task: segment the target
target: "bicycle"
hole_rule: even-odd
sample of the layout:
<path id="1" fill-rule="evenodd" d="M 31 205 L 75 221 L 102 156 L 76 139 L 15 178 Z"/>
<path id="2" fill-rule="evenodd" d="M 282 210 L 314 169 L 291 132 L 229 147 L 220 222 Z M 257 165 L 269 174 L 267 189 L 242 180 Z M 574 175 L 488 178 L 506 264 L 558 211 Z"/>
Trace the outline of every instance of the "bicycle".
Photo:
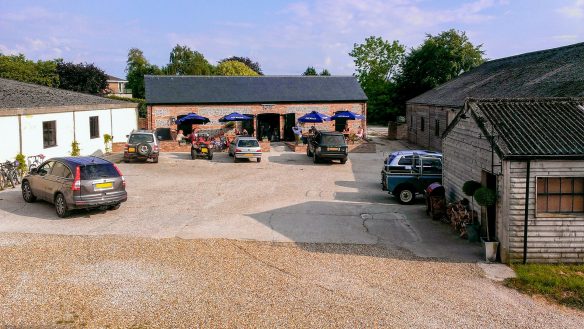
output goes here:
<path id="1" fill-rule="evenodd" d="M 12 188 L 16 188 L 17 182 L 16 178 L 14 174 L 16 171 L 11 162 L 7 161 L 5 163 L 1 163 L 0 166 L 0 189 L 4 190 L 8 185 L 12 185 Z"/>
<path id="2" fill-rule="evenodd" d="M 28 167 L 29 173 L 32 169 L 37 168 L 38 168 L 44 159 L 46 157 L 42 154 L 40 154 L 38 155 L 28 156 L 26 159 Z"/>

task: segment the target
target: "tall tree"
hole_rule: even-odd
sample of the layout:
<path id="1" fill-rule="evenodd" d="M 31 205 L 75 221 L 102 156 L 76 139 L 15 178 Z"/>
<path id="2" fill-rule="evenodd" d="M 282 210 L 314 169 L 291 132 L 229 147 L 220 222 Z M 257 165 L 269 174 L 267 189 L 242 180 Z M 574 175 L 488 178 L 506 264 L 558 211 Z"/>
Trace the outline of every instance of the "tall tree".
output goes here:
<path id="1" fill-rule="evenodd" d="M 482 45 L 474 46 L 464 32 L 452 29 L 443 32 L 435 36 L 428 34 L 423 44 L 416 48 L 412 49 L 406 57 L 401 68 L 401 73 L 397 81 L 398 89 L 397 87 L 398 102 L 402 111 L 405 111 L 405 102 L 410 99 L 418 95 L 450 80 L 478 66 L 484 62 Z"/>
<path id="2" fill-rule="evenodd" d="M 322 76 L 331 76 L 330 72 L 326 69 L 323 69 L 319 75 Z"/>
<path id="3" fill-rule="evenodd" d="M 213 72 L 213 67 L 200 52 L 192 50 L 186 46 L 176 45 L 172 50 L 170 54 L 170 61 L 166 69 L 166 73 L 172 75 L 211 75 Z"/>
<path id="4" fill-rule="evenodd" d="M 69 62 L 58 61 L 56 69 L 60 81 L 59 88 L 85 93 L 94 94 L 100 94 L 107 88 L 107 76 L 104 71 L 92 64 L 82 63 L 77 64 Z"/>
<path id="5" fill-rule="evenodd" d="M 310 66 L 301 74 L 304 76 L 316 76 L 318 75 L 316 69 L 314 67 Z"/>
<path id="6" fill-rule="evenodd" d="M 129 50 L 126 68 L 126 79 L 128 80 L 127 87 L 132 90 L 132 96 L 135 98 L 145 98 L 144 75 L 157 75 L 162 73 L 160 69 L 155 65 L 150 64 L 144 56 L 143 52 L 139 49 L 133 48 Z"/>
<path id="7" fill-rule="evenodd" d="M 380 37 L 371 36 L 367 38 L 363 44 L 354 44 L 354 49 L 348 54 L 353 57 L 356 69 L 355 75 L 359 81 L 368 98 L 368 121 L 373 122 L 385 123 L 389 119 L 396 114 L 397 108 L 393 101 L 395 94 L 395 79 L 399 72 L 400 65 L 403 60 L 405 53 L 405 47 L 397 41 L 389 42 Z"/>
<path id="8" fill-rule="evenodd" d="M 59 84 L 59 77 L 56 71 L 57 62 L 55 60 L 45 61 L 38 60 L 40 61 L 35 62 L 26 58 L 23 54 L 15 55 L 2 55 L 0 52 L 0 77 L 24 82 L 31 83 L 53 87 L 57 87 Z"/>
<path id="9" fill-rule="evenodd" d="M 240 62 L 244 64 L 254 71 L 259 75 L 263 75 L 263 73 L 261 67 L 259 63 L 254 61 L 247 57 L 243 57 L 233 56 L 232 57 L 226 58 L 219 61 L 219 64 L 229 61 L 235 61 Z"/>
<path id="10" fill-rule="evenodd" d="M 259 74 L 243 63 L 238 61 L 224 61 L 220 62 L 216 69 L 216 74 L 226 76 L 258 76 Z"/>

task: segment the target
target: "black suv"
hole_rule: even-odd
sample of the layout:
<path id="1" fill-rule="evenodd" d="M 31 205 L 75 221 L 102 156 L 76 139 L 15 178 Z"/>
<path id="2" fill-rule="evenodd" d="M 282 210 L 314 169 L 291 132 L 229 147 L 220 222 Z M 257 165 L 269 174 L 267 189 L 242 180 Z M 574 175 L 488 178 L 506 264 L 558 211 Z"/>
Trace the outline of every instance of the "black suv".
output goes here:
<path id="1" fill-rule="evenodd" d="M 153 163 L 158 163 L 159 151 L 159 141 L 154 131 L 146 130 L 134 130 L 128 136 L 128 141 L 125 147 L 123 159 L 125 163 L 135 159 L 145 161 L 151 159 Z"/>
<path id="2" fill-rule="evenodd" d="M 319 161 L 324 159 L 329 160 L 340 160 L 341 164 L 345 164 L 348 158 L 348 148 L 343 134 L 339 132 L 329 131 L 317 131 L 314 135 L 308 138 L 307 152 L 307 156 L 313 157 L 314 163 L 318 163 Z"/>

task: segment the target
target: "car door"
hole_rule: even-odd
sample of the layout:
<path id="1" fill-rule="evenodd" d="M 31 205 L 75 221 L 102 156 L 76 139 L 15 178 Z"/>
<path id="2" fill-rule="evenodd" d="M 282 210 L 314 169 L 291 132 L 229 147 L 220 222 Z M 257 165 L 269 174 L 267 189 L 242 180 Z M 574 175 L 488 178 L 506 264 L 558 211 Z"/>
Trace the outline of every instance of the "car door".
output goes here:
<path id="1" fill-rule="evenodd" d="M 56 192 L 63 190 L 63 186 L 66 182 L 66 180 L 72 176 L 71 171 L 62 163 L 58 161 L 55 161 L 51 169 L 51 172 L 45 176 L 45 191 L 47 198 L 47 200 L 52 201 Z"/>
<path id="2" fill-rule="evenodd" d="M 54 161 L 50 160 L 42 164 L 39 167 L 32 183 L 31 188 L 34 195 L 41 199 L 53 202 L 49 200 L 46 192 L 47 188 L 47 175 L 49 175 L 54 164 Z"/>

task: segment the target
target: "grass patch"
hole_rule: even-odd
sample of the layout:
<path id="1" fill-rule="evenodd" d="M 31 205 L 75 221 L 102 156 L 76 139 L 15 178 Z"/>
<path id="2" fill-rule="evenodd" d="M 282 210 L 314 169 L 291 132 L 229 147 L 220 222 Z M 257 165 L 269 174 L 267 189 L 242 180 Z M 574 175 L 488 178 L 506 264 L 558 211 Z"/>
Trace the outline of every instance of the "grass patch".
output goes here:
<path id="1" fill-rule="evenodd" d="M 574 265 L 550 264 L 513 264 L 512 266 L 516 273 L 517 277 L 505 280 L 505 284 L 520 291 L 531 295 L 536 294 L 540 295 L 564 305 L 579 309 L 584 311 L 584 264 Z"/>

